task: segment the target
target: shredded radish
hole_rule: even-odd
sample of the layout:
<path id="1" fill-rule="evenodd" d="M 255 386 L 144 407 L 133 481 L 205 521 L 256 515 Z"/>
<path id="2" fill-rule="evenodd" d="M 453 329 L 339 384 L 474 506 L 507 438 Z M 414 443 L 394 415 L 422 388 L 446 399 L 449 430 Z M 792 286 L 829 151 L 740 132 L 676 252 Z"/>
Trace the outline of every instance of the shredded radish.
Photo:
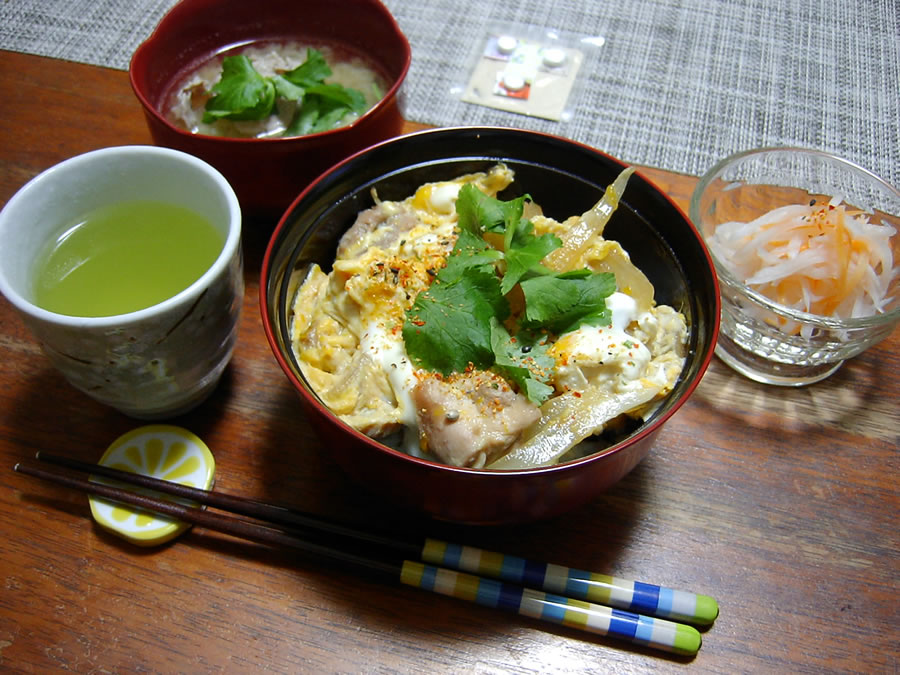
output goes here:
<path id="1" fill-rule="evenodd" d="M 824 204 L 814 202 L 778 207 L 750 222 L 730 222 L 719 225 L 708 243 L 714 253 L 731 267 L 731 271 L 755 290 L 781 305 L 806 313 L 835 318 L 855 318 L 882 313 L 891 300 L 888 294 L 891 281 L 896 274 L 890 240 L 897 232 L 891 225 L 871 223 L 867 214 L 843 204 L 841 199 L 835 198 Z M 799 327 L 785 323 L 781 328 L 792 333 L 800 332 Z"/>

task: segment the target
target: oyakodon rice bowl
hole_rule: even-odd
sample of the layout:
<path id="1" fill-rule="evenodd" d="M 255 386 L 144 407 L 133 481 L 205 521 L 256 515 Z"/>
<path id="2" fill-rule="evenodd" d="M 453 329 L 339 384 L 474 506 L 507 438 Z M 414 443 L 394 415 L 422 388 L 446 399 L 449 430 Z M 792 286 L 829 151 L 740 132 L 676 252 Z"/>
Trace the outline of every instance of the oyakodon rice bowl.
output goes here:
<path id="1" fill-rule="evenodd" d="M 550 465 L 580 456 L 580 443 L 589 436 L 616 434 L 650 416 L 672 389 L 683 368 L 687 334 L 684 316 L 671 307 L 654 303 L 654 289 L 619 244 L 602 235 L 633 170 L 626 168 L 592 209 L 558 222 L 542 214 L 540 206 L 524 197 L 505 202 L 495 198 L 514 181 L 513 171 L 501 162 L 486 171 L 423 185 L 403 201 L 382 201 L 373 188 L 373 206 L 359 213 L 352 227 L 342 237 L 329 275 L 316 264 L 296 273 L 297 291 L 288 311 L 294 357 L 321 400 L 353 428 L 413 455 L 456 466 L 493 469 L 518 469 Z"/>
<path id="2" fill-rule="evenodd" d="M 279 224 L 264 261 L 263 319 L 276 356 L 325 433 L 334 456 L 351 475 L 397 501 L 449 520 L 484 523 L 512 522 L 554 515 L 584 502 L 621 478 L 648 453 L 652 437 L 693 389 L 707 365 L 718 326 L 718 294 L 708 255 L 692 226 L 670 202 L 641 177 L 605 155 L 563 139 L 512 129 L 468 129 L 429 131 L 378 145 L 338 166 L 300 196 Z M 442 325 L 438 317 L 449 310 L 453 317 Z"/>

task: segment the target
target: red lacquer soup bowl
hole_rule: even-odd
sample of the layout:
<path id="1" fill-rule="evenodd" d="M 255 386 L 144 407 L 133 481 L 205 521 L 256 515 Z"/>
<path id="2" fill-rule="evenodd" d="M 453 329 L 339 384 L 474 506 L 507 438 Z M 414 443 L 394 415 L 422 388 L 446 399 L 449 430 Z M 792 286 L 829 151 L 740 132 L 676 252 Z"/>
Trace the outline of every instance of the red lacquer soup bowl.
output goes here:
<path id="1" fill-rule="evenodd" d="M 272 226 L 297 194 L 324 171 L 355 152 L 401 133 L 403 122 L 399 96 L 412 58 L 409 44 L 390 12 L 377 0 L 253 0 L 182 0 L 165 15 L 151 36 L 134 52 L 129 71 L 132 87 L 143 108 L 154 143 L 188 152 L 215 166 L 234 187 L 245 214 L 252 219 L 265 219 Z M 259 44 L 280 44 L 293 42 L 318 48 L 324 46 L 350 58 L 360 59 L 381 76 L 383 94 L 378 102 L 349 126 L 293 137 L 239 138 L 193 133 L 172 121 L 167 113 L 173 90 L 193 71 L 214 56 Z"/>

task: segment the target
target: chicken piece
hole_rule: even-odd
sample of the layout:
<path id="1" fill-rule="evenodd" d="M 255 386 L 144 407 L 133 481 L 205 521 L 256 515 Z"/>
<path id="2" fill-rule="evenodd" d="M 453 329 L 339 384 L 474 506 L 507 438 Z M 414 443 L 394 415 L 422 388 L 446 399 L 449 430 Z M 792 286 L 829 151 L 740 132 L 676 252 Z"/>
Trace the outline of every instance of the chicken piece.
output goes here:
<path id="1" fill-rule="evenodd" d="M 448 465 L 480 468 L 500 457 L 511 447 L 525 429 L 541 417 L 539 408 L 511 389 L 508 383 L 500 376 L 487 371 L 472 371 L 445 378 L 427 377 L 418 382 L 412 391 L 420 432 L 421 445 Z"/>
<path id="2" fill-rule="evenodd" d="M 376 246 L 384 250 L 390 248 L 419 223 L 416 213 L 394 202 L 383 202 L 359 213 L 355 222 L 340 239 L 336 258 L 346 260 L 359 258 L 371 247 Z"/>

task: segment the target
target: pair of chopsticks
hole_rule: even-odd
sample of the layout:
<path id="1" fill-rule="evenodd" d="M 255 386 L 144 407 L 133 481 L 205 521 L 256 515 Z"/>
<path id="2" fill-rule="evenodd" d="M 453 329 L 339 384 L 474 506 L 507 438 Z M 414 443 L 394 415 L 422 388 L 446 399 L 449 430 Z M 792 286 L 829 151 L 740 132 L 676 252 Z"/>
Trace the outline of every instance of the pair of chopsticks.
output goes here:
<path id="1" fill-rule="evenodd" d="M 516 557 L 430 538 L 404 540 L 338 523 L 310 514 L 225 493 L 205 490 L 42 452 L 35 456 L 41 462 L 161 493 L 224 511 L 220 513 L 131 491 L 126 488 L 46 468 L 36 463 L 16 463 L 15 471 L 101 497 L 257 543 L 296 549 L 375 573 L 410 586 L 594 633 L 681 655 L 696 655 L 703 640 L 694 625 L 710 625 L 718 614 L 718 605 L 712 597 Z"/>

